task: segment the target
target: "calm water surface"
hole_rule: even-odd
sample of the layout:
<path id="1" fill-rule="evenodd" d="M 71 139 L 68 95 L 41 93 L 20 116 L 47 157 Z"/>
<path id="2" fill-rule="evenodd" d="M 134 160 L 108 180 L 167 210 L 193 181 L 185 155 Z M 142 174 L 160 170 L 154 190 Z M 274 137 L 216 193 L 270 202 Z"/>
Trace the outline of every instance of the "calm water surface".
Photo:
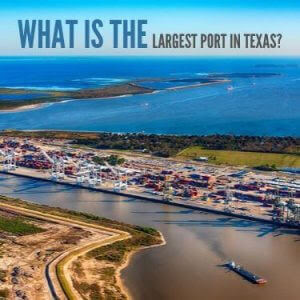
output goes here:
<path id="1" fill-rule="evenodd" d="M 136 57 L 126 58 L 114 57 L 84 58 L 80 57 L 64 58 L 0 58 L 0 87 L 48 89 L 53 90 L 71 90 L 83 88 L 93 88 L 140 78 L 205 78 L 216 73 L 226 76 L 230 73 L 275 73 L 279 76 L 257 77 L 240 75 L 233 76 L 230 84 L 214 85 L 175 91 L 164 91 L 154 94 L 109 99 L 72 101 L 48 105 L 42 109 L 13 113 L 0 113 L 0 129 L 14 128 L 19 129 L 49 129 L 95 131 L 160 133 L 171 134 L 208 134 L 219 133 L 251 135 L 299 136 L 300 120 L 300 58 L 238 58 L 170 58 Z M 232 91 L 226 90 L 229 85 L 234 86 Z"/>
<path id="2" fill-rule="evenodd" d="M 89 191 L 50 183 L 4 175 L 0 175 L 0 194 L 21 198 L 32 202 L 87 212 L 130 223 L 154 227 L 162 231 L 167 241 L 167 246 L 142 251 L 134 256 L 129 267 L 122 272 L 122 278 L 135 299 L 142 300 L 154 299 L 175 300 L 190 299 L 219 300 L 223 299 L 238 300 L 279 300 L 283 299 L 294 300 L 299 299 L 300 291 L 300 236 L 294 230 L 273 228 L 269 225 L 232 218 L 213 215 L 191 210 Z M 253 285 L 233 273 L 227 271 L 217 266 L 228 259 L 233 259 L 244 265 L 254 272 L 268 279 L 269 283 L 264 286 Z"/>

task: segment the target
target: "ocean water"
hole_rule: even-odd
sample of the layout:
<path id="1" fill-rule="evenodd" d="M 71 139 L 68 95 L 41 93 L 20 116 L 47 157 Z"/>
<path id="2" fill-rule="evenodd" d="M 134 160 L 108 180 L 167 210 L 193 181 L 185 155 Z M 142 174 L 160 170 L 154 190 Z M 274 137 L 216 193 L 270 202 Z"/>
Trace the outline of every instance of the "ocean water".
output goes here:
<path id="1" fill-rule="evenodd" d="M 147 79 L 144 85 L 158 87 L 159 93 L 130 96 L 108 99 L 65 101 L 61 103 L 46 105 L 39 109 L 10 113 L 0 113 L 0 129 L 12 128 L 21 129 L 48 129 L 96 131 L 162 133 L 171 134 L 210 134 L 219 133 L 253 135 L 300 136 L 300 58 L 254 58 L 172 57 L 40 57 L 0 57 L 0 87 L 19 88 L 34 88 L 40 90 L 75 90 L 83 88 L 94 88 L 139 79 Z M 229 76 L 232 82 L 228 84 L 219 84 L 179 90 L 164 90 L 164 88 L 183 84 L 181 83 L 157 83 L 152 81 L 153 78 L 198 79 L 209 78 L 213 73 L 225 77 Z M 275 73 L 279 76 L 253 76 L 258 73 Z M 227 89 L 230 84 L 232 90 Z"/>

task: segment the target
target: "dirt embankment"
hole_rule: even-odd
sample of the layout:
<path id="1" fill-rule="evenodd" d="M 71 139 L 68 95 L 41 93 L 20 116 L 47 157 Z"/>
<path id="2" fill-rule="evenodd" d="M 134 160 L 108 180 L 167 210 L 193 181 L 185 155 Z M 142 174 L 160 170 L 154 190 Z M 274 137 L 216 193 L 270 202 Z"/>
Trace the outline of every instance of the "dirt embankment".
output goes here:
<path id="1" fill-rule="evenodd" d="M 49 299 L 47 287 L 45 283 L 44 268 L 46 264 L 60 253 L 84 244 L 92 240 L 101 240 L 107 236 L 96 231 L 83 229 L 72 225 L 60 224 L 56 222 L 50 222 L 35 218 L 28 218 L 19 213 L 9 209 L 4 209 L 0 206 L 0 219 L 2 222 L 2 227 L 0 230 L 1 256 L 0 260 L 1 286 L 1 291 L 8 294 L 7 299 Z M 27 234 L 25 226 L 29 225 L 39 229 L 33 234 Z"/>
<path id="2" fill-rule="evenodd" d="M 127 265 L 132 254 L 141 249 L 160 245 L 164 243 L 162 235 L 154 229 L 121 223 L 107 219 L 83 213 L 29 203 L 0 195 L 0 241 L 1 245 L 0 268 L 0 278 L 1 284 L 0 297 L 5 295 L 5 299 L 49 299 L 52 288 L 60 299 L 126 299 L 130 297 L 120 278 L 120 270 Z"/>

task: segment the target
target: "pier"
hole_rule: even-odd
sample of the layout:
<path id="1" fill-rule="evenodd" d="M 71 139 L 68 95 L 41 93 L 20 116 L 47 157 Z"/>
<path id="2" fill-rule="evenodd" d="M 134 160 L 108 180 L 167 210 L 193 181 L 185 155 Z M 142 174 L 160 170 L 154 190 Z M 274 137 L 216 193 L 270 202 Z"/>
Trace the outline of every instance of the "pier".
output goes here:
<path id="1" fill-rule="evenodd" d="M 16 176 L 23 177 L 36 180 L 40 180 L 54 183 L 62 185 L 66 185 L 71 186 L 75 188 L 79 188 L 86 189 L 92 191 L 112 194 L 127 197 L 158 203 L 180 207 L 201 211 L 216 214 L 222 215 L 254 221 L 262 222 L 278 226 L 288 227 L 289 228 L 300 229 L 300 226 L 292 224 L 280 222 L 276 222 L 269 218 L 258 216 L 249 215 L 234 213 L 236 212 L 227 211 L 209 206 L 203 205 L 196 203 L 192 203 L 192 200 L 166 200 L 162 197 L 153 195 L 149 196 L 144 194 L 136 193 L 125 191 L 117 191 L 113 189 L 100 187 L 94 187 L 82 184 L 80 185 L 70 180 L 62 179 L 58 181 L 54 181 L 46 176 L 41 176 L 47 174 L 35 174 L 31 169 L 30 173 L 28 172 L 23 172 L 19 169 L 14 171 L 6 171 L 0 170 L 0 173 L 5 174 Z"/>

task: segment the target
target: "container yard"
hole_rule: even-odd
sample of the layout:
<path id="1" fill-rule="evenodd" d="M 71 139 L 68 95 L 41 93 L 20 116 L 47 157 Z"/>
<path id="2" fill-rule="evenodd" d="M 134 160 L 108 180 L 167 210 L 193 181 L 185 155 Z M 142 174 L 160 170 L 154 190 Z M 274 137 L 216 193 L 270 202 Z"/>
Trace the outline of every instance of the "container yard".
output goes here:
<path id="1" fill-rule="evenodd" d="M 30 139 L 18 138 L 1 138 L 0 143 L 0 168 L 1 172 L 53 181 L 62 184 L 67 184 L 100 191 L 120 194 L 153 201 L 157 201 L 220 213 L 244 218 L 261 220 L 294 227 L 300 227 L 300 182 L 299 175 L 280 172 L 260 172 L 245 168 L 215 166 L 203 161 L 186 161 L 162 158 L 155 158 L 148 155 L 127 152 L 123 152 L 117 156 L 115 151 L 107 150 L 99 150 L 74 147 L 69 140 Z"/>

